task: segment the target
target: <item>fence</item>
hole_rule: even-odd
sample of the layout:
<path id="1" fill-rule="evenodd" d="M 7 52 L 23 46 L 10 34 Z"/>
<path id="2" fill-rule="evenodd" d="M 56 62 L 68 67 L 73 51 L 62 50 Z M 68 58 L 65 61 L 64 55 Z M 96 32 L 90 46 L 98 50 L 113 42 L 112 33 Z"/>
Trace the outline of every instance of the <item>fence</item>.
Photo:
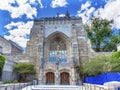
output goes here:
<path id="1" fill-rule="evenodd" d="M 102 85 L 98 85 L 85 83 L 83 84 L 85 88 L 85 90 L 108 90 L 108 87 Z"/>
<path id="2" fill-rule="evenodd" d="M 1 84 L 0 86 L 0 90 L 20 90 L 25 87 L 31 85 L 33 83 L 20 83 L 16 84 Z"/>

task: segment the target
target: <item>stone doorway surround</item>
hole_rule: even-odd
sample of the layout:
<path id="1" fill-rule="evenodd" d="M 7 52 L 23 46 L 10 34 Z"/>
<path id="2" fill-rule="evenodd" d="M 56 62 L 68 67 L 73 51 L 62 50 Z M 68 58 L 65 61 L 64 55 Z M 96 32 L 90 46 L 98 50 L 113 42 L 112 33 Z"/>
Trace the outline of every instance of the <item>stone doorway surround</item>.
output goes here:
<path id="1" fill-rule="evenodd" d="M 45 70 L 44 74 L 43 78 L 44 76 L 44 81 L 45 83 L 43 84 L 52 85 L 74 85 L 73 82 L 74 84 L 73 78 L 71 74 L 70 70 L 65 69 L 63 70 L 55 70 L 47 69 L 49 70 Z"/>

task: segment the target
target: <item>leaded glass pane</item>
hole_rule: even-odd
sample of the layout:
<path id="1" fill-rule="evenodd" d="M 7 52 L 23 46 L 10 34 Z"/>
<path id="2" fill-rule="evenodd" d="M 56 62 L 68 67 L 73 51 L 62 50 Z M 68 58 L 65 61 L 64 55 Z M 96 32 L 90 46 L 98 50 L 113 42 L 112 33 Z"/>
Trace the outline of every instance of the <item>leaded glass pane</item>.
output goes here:
<path id="1" fill-rule="evenodd" d="M 66 53 L 67 55 L 66 48 L 66 42 L 62 39 L 58 37 L 54 38 L 50 43 L 50 57 L 49 58 L 50 62 L 57 62 L 55 61 L 60 62 L 65 62 L 67 59 Z"/>

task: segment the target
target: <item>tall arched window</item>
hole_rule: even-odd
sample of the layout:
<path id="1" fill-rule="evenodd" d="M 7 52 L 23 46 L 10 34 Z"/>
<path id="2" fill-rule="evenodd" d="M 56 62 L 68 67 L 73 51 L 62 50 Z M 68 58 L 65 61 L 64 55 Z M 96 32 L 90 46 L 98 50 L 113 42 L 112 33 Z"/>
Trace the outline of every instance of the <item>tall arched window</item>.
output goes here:
<path id="1" fill-rule="evenodd" d="M 67 59 L 66 53 L 67 55 L 66 48 L 66 43 L 63 39 L 59 37 L 56 37 L 50 41 L 50 54 L 49 52 L 50 56 L 50 59 L 49 57 L 50 62 L 58 62 L 56 63 L 65 62 Z"/>

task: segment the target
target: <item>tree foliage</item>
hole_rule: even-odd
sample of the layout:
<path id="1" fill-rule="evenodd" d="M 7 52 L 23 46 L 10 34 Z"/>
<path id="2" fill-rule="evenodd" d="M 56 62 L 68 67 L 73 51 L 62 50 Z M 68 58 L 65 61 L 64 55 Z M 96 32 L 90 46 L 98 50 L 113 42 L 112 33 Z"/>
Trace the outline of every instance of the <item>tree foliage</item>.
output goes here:
<path id="1" fill-rule="evenodd" d="M 92 76 L 100 74 L 107 72 L 120 72 L 120 51 L 116 52 L 114 52 L 110 55 L 106 56 L 97 56 L 93 58 L 91 58 L 84 66 L 83 64 L 82 70 L 83 68 L 82 72 L 83 76 Z M 81 69 L 81 67 L 79 68 L 78 66 L 79 69 L 77 70 Z"/>
<path id="2" fill-rule="evenodd" d="M 14 67 L 14 71 L 18 74 L 20 78 L 19 77 L 20 81 L 26 81 L 26 77 L 30 75 L 34 75 L 36 72 L 34 66 L 34 65 L 26 63 L 17 63 L 19 64 L 15 64 Z"/>
<path id="3" fill-rule="evenodd" d="M 2 55 L 0 53 L 0 77 L 2 74 L 3 66 L 4 66 L 6 58 Z"/>
<path id="4" fill-rule="evenodd" d="M 112 66 L 111 71 L 114 72 L 120 72 L 120 51 L 112 53 L 111 58 L 112 58 L 111 63 Z"/>
<path id="5" fill-rule="evenodd" d="M 120 51 L 119 51 L 112 53 L 111 57 L 114 58 L 115 58 L 119 59 L 120 57 Z"/>
<path id="6" fill-rule="evenodd" d="M 97 56 L 95 57 L 90 59 L 89 62 L 86 63 L 83 67 L 83 72 L 85 76 L 92 76 L 96 75 L 110 71 L 110 57 L 108 56 Z"/>
<path id="7" fill-rule="evenodd" d="M 91 25 L 87 25 L 86 23 L 85 27 L 87 32 L 87 34 L 91 42 L 92 46 L 92 47 L 95 51 L 100 52 L 102 48 L 103 45 L 106 44 L 105 42 L 109 41 L 110 36 L 111 38 L 112 33 L 111 26 L 110 26 L 112 22 L 113 21 L 109 21 L 105 19 L 97 18 L 94 17 L 91 22 Z"/>
<path id="8" fill-rule="evenodd" d="M 109 41 L 105 42 L 105 43 L 102 48 L 102 51 L 117 51 L 117 46 L 120 42 L 120 35 L 112 35 Z"/>

